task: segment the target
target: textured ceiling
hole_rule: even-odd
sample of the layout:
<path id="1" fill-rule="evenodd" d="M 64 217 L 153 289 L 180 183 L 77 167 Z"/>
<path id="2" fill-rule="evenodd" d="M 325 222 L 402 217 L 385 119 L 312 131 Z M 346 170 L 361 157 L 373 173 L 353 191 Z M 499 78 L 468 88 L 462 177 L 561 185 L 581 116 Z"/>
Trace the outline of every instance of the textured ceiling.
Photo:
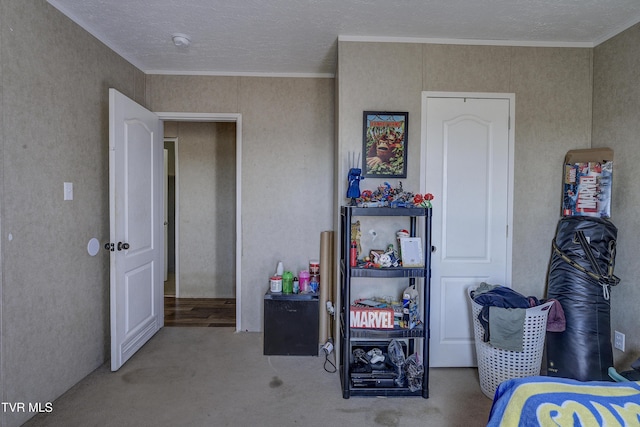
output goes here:
<path id="1" fill-rule="evenodd" d="M 236 75 L 332 75 L 335 71 L 337 56 L 337 39 L 367 41 L 411 41 L 453 43 L 593 47 L 634 24 L 640 22 L 640 0 L 634 0 L 277 0 L 49 0 L 49 3 L 146 73 Z M 171 41 L 172 33 L 183 33 L 191 37 L 191 45 L 187 48 L 176 47 Z"/>

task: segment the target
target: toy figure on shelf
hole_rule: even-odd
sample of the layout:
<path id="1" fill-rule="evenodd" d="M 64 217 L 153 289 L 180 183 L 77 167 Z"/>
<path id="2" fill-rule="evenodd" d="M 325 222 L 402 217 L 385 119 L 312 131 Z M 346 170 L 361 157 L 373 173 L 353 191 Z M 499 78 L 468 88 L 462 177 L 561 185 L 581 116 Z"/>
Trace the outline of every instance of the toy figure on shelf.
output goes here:
<path id="1" fill-rule="evenodd" d="M 351 224 L 351 242 L 355 242 L 356 244 L 357 252 L 358 256 L 362 253 L 362 249 L 360 241 L 361 240 L 361 236 L 360 221 L 358 220 Z"/>
<path id="2" fill-rule="evenodd" d="M 384 182 L 378 186 L 376 190 L 363 190 L 357 200 L 357 206 L 362 207 L 392 207 L 396 208 L 401 207 L 412 207 L 413 205 L 412 201 L 414 196 L 413 192 L 408 192 L 403 189 L 402 182 L 400 182 L 396 188 L 393 188 L 389 182 Z"/>
<path id="3" fill-rule="evenodd" d="M 347 198 L 351 198 L 351 204 L 354 205 L 356 204 L 356 199 L 361 196 L 359 185 L 359 181 L 365 179 L 362 175 L 362 170 L 358 167 L 360 160 L 360 154 L 358 154 L 358 158 L 356 162 L 352 162 L 355 160 L 355 153 L 350 153 L 350 169 L 348 175 L 348 183 Z"/>
<path id="4" fill-rule="evenodd" d="M 392 191 L 391 186 L 388 182 L 384 182 L 383 184 L 378 186 L 378 190 L 377 191 L 381 200 L 387 203 L 391 201 L 392 200 L 391 195 Z"/>
<path id="5" fill-rule="evenodd" d="M 393 267 L 398 267 L 399 265 L 398 258 L 396 253 L 393 247 L 393 245 L 389 245 L 386 251 L 379 256 L 377 262 L 380 266 L 384 268 Z"/>

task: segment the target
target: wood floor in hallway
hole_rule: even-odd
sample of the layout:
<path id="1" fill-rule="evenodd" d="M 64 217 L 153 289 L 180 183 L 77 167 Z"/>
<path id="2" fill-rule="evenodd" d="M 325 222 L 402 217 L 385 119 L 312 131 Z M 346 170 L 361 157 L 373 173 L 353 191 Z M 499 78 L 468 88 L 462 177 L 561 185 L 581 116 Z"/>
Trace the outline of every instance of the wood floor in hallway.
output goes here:
<path id="1" fill-rule="evenodd" d="M 165 326 L 217 327 L 236 327 L 236 304 L 235 299 L 221 298 L 178 298 L 165 296 L 164 299 Z"/>

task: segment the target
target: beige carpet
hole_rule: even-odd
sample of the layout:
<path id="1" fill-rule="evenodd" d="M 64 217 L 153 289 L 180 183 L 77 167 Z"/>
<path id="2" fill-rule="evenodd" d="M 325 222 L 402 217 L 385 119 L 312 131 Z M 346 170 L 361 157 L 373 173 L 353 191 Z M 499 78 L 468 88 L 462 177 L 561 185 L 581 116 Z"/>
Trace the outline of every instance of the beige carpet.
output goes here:
<path id="1" fill-rule="evenodd" d="M 166 426 L 347 426 L 351 427 L 436 426 L 469 427 L 485 425 L 492 402 L 480 392 L 477 369 L 467 368 L 430 369 L 430 399 L 416 397 L 402 398 L 356 397 L 343 400 L 338 373 L 328 373 L 323 369 L 324 357 L 284 356 L 263 356 L 262 351 L 262 333 L 235 333 L 232 328 L 185 328 L 164 328 L 116 373 L 111 373 L 106 363 L 54 402 L 52 413 L 36 415 L 25 426 Z"/>

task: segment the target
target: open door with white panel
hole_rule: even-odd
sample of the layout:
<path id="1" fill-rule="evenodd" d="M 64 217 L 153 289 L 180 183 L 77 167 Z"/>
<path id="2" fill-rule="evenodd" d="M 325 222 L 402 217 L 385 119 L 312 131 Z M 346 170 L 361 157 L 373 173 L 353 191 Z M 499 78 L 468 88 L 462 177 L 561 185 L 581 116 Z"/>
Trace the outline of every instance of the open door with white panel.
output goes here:
<path id="1" fill-rule="evenodd" d="M 163 188 L 164 162 L 162 121 L 154 114 L 114 89 L 109 89 L 109 164 L 110 210 L 110 241 L 107 247 L 110 251 L 111 370 L 116 371 L 164 325 L 163 300 L 163 264 L 164 260 L 163 221 Z"/>

